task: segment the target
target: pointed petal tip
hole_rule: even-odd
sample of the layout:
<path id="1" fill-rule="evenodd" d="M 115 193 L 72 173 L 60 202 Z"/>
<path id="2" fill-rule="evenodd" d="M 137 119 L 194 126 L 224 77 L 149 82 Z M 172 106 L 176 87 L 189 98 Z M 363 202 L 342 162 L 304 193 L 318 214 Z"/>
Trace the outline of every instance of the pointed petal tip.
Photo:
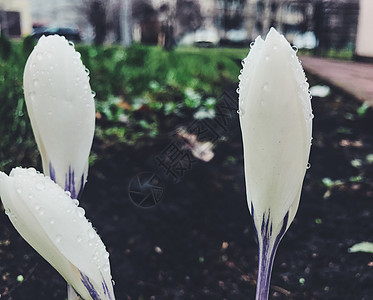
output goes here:
<path id="1" fill-rule="evenodd" d="M 271 27 L 266 37 L 266 41 L 271 42 L 273 40 L 280 39 L 282 35 L 273 27 Z"/>

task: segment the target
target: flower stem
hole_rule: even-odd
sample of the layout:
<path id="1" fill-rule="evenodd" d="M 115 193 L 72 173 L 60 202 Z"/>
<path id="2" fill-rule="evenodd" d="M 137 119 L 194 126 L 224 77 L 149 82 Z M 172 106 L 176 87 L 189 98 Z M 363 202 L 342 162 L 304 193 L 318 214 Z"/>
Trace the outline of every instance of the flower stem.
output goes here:
<path id="1" fill-rule="evenodd" d="M 268 300 L 269 294 L 271 274 L 275 255 L 277 249 L 278 243 L 275 243 L 276 245 L 265 239 L 264 239 L 263 243 L 260 243 L 259 248 L 259 263 L 257 283 L 256 300 Z"/>

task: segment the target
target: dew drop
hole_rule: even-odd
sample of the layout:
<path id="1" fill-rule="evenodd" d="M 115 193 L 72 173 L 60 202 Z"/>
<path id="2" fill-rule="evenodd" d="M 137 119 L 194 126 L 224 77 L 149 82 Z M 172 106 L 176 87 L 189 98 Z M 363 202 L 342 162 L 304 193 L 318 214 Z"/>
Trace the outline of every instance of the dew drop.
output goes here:
<path id="1" fill-rule="evenodd" d="M 32 176 L 36 175 L 36 169 L 34 168 L 29 168 L 27 171 L 28 175 Z"/>
<path id="2" fill-rule="evenodd" d="M 255 44 L 256 43 L 252 42 L 250 44 L 250 48 L 253 48 Z"/>
<path id="3" fill-rule="evenodd" d="M 43 216 L 45 212 L 43 208 L 40 208 L 38 212 L 39 216 Z"/>
<path id="4" fill-rule="evenodd" d="M 237 110 L 237 114 L 241 114 L 241 111 L 239 110 Z"/>
<path id="5" fill-rule="evenodd" d="M 82 238 L 79 234 L 77 237 L 77 242 L 80 243 L 82 242 Z"/>
<path id="6" fill-rule="evenodd" d="M 50 222 L 48 222 L 52 225 L 55 224 L 55 220 L 54 219 L 50 219 Z"/>
<path id="7" fill-rule="evenodd" d="M 80 219 L 84 217 L 85 213 L 85 211 L 82 207 L 78 207 L 76 211 L 77 211 L 77 214 Z"/>
<path id="8" fill-rule="evenodd" d="M 56 234 L 56 243 L 60 243 L 62 239 L 62 236 L 58 234 L 57 236 Z"/>
<path id="9" fill-rule="evenodd" d="M 263 91 L 268 91 L 269 87 L 268 89 L 268 85 L 269 84 L 265 83 L 262 88 L 263 88 Z"/>
<path id="10" fill-rule="evenodd" d="M 276 44 L 273 46 L 273 50 L 277 50 L 278 49 L 278 45 Z"/>
<path id="11" fill-rule="evenodd" d="M 307 163 L 306 168 L 309 169 L 311 168 L 311 164 L 309 163 Z"/>
<path id="12" fill-rule="evenodd" d="M 266 55 L 265 58 L 266 61 L 269 61 L 270 57 L 269 55 Z"/>
<path id="13" fill-rule="evenodd" d="M 68 43 L 70 46 L 74 47 L 74 43 L 71 41 L 68 42 Z"/>
<path id="14" fill-rule="evenodd" d="M 30 92 L 29 95 L 30 98 L 33 102 L 35 99 L 35 93 L 34 92 Z"/>
<path id="15" fill-rule="evenodd" d="M 33 85 L 36 87 L 37 87 L 39 82 L 38 83 L 38 79 L 34 79 L 33 81 Z"/>
<path id="16" fill-rule="evenodd" d="M 71 197 L 71 192 L 69 191 L 65 191 L 65 194 L 69 197 Z"/>
<path id="17" fill-rule="evenodd" d="M 245 59 L 241 60 L 241 64 L 244 68 L 245 63 Z"/>
<path id="18" fill-rule="evenodd" d="M 73 203 L 77 206 L 79 206 L 79 200 L 75 199 L 73 199 Z"/>
<path id="19" fill-rule="evenodd" d="M 90 75 L 90 73 L 89 69 L 85 68 L 85 71 L 87 75 Z"/>
<path id="20" fill-rule="evenodd" d="M 310 119 L 312 120 L 314 118 L 314 114 L 310 113 L 309 116 Z"/>
<path id="21" fill-rule="evenodd" d="M 39 205 L 35 205 L 34 208 L 37 212 L 38 211 L 40 210 L 40 206 Z"/>
<path id="22" fill-rule="evenodd" d="M 36 184 L 36 189 L 40 191 L 41 191 L 45 189 L 45 187 L 43 183 L 40 182 Z"/>
<path id="23" fill-rule="evenodd" d="M 36 56 L 38 60 L 42 60 L 43 58 L 43 54 L 40 52 L 39 51 L 36 55 Z"/>
<path id="24" fill-rule="evenodd" d="M 112 278 L 111 283 L 112 281 L 112 286 L 116 286 L 114 285 L 116 284 L 114 280 Z"/>
<path id="25" fill-rule="evenodd" d="M 236 90 L 237 95 L 238 93 L 239 95 L 240 90 L 238 87 Z"/>
<path id="26" fill-rule="evenodd" d="M 22 190 L 19 188 L 16 189 L 16 190 L 18 194 L 22 194 Z"/>
<path id="27" fill-rule="evenodd" d="M 292 48 L 297 54 L 298 50 L 298 47 L 294 46 L 292 46 Z"/>
<path id="28" fill-rule="evenodd" d="M 97 95 L 96 94 L 93 90 L 91 93 L 93 98 Z"/>
<path id="29" fill-rule="evenodd" d="M 96 234 L 96 233 L 92 227 L 90 230 L 89 228 L 88 235 L 88 236 L 91 240 L 95 238 Z"/>

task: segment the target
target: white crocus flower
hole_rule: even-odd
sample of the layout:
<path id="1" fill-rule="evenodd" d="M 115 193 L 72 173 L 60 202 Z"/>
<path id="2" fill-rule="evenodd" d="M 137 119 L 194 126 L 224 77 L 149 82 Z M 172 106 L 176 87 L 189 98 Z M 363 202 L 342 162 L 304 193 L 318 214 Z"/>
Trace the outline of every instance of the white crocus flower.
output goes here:
<path id="1" fill-rule="evenodd" d="M 82 299 L 105 300 L 115 300 L 114 296 L 110 272 L 109 255 L 103 243 L 90 222 L 84 217 L 84 209 L 77 206 L 77 201 L 71 199 L 68 194 L 48 177 L 38 173 L 33 169 L 14 168 L 8 177 L 5 173 L 0 172 L 0 195 L 7 214 L 14 226 L 24 239 L 52 265 L 64 278 Z"/>
<path id="2" fill-rule="evenodd" d="M 41 38 L 29 57 L 25 67 L 24 76 L 24 92 L 27 108 L 34 134 L 42 159 L 44 173 L 66 190 L 71 192 L 72 198 L 77 198 L 86 180 L 88 168 L 88 157 L 92 145 L 95 123 L 95 109 L 93 97 L 90 86 L 88 73 L 81 62 L 80 55 L 64 37 L 55 35 Z"/>
<path id="3" fill-rule="evenodd" d="M 248 55 L 243 62 L 244 66 L 240 76 L 239 91 L 239 113 L 243 140 L 244 156 L 244 165 L 248 206 L 256 227 L 259 244 L 259 267 L 256 299 L 264 300 L 268 298 L 270 278 L 273 261 L 278 244 L 293 220 L 298 207 L 304 177 L 307 168 L 310 150 L 313 118 L 308 87 L 304 72 L 295 52 L 285 38 L 272 28 L 269 32 L 265 40 L 258 36 Z"/>

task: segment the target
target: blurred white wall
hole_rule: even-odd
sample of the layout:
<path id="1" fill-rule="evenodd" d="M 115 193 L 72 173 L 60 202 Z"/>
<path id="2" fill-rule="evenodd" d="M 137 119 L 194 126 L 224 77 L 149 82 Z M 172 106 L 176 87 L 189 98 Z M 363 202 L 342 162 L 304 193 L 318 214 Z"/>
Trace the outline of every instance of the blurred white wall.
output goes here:
<path id="1" fill-rule="evenodd" d="M 358 23 L 357 35 L 355 52 L 358 56 L 369 57 L 373 57 L 373 31 L 372 33 L 373 27 L 373 0 L 360 0 L 360 7 Z"/>
<path id="2" fill-rule="evenodd" d="M 32 30 L 32 21 L 30 5 L 29 0 L 0 0 L 0 11 L 10 11 L 19 12 L 20 14 L 20 19 L 21 35 L 24 36 L 30 34 Z"/>

